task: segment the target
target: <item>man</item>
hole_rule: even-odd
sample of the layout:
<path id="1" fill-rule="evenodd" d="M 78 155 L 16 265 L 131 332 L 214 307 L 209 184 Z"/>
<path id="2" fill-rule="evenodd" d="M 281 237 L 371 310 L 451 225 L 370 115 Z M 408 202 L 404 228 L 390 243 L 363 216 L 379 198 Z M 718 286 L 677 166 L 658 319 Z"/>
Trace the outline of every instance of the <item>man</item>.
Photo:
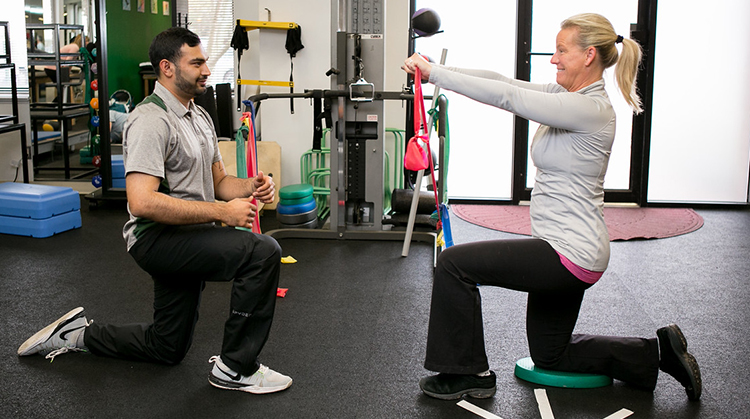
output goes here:
<path id="1" fill-rule="evenodd" d="M 197 35 L 184 28 L 172 28 L 156 35 L 148 54 L 158 77 L 154 92 L 132 112 L 124 131 L 124 153 L 129 220 L 123 229 L 128 251 L 140 266 L 152 276 L 154 283 L 154 324 L 104 325 L 88 321 L 82 308 L 74 309 L 27 340 L 18 350 L 18 355 L 45 354 L 50 358 L 71 351 L 89 351 L 97 355 L 170 364 L 179 364 L 189 349 L 197 320 L 201 293 L 207 281 L 233 281 L 229 318 L 226 322 L 221 355 L 209 358 L 214 365 L 208 380 L 213 386 L 259 394 L 285 390 L 293 380 L 260 364 L 257 358 L 268 337 L 273 315 L 280 268 L 280 247 L 273 238 L 234 228 L 250 228 L 255 220 L 257 207 L 251 201 L 273 202 L 275 190 L 273 180 L 261 172 L 254 179 L 240 179 L 227 175 L 218 148 L 215 132 L 209 115 L 191 100 L 206 91 L 206 80 L 210 73 L 206 63 L 207 58 Z M 217 227 L 214 222 L 222 222 L 230 227 Z"/>

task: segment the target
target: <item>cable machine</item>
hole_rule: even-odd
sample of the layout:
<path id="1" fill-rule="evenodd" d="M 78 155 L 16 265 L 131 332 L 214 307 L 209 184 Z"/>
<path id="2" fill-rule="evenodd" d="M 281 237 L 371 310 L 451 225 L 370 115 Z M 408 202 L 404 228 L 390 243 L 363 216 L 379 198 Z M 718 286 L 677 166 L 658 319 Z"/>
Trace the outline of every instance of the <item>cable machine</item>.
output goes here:
<path id="1" fill-rule="evenodd" d="M 328 225 L 322 229 L 281 229 L 265 233 L 278 238 L 324 238 L 403 241 L 407 231 L 394 231 L 383 224 L 383 188 L 385 141 L 384 100 L 413 100 L 414 95 L 407 91 L 395 92 L 384 92 L 385 54 L 385 0 L 332 0 L 332 24 L 331 67 L 327 74 L 331 77 L 331 89 L 310 91 L 297 94 L 260 94 L 249 99 L 255 101 L 271 98 L 322 98 L 330 108 L 331 147 L 330 164 L 330 215 Z M 412 232 L 413 240 L 433 243 L 437 255 L 436 232 Z"/>

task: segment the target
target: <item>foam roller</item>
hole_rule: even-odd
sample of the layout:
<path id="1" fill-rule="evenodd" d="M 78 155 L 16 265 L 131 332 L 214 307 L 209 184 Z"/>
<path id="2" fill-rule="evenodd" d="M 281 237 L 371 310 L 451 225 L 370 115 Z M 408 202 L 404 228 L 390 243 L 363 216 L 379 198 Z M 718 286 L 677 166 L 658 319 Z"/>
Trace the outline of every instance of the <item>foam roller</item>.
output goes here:
<path id="1" fill-rule="evenodd" d="M 429 227 L 432 229 L 436 228 L 437 224 L 437 220 L 432 218 L 431 215 L 425 214 L 417 214 L 415 217 L 415 226 Z M 382 221 L 386 224 L 390 224 L 396 226 L 404 226 L 408 225 L 408 221 L 409 215 L 402 213 L 398 213 L 392 215 L 390 219 Z"/>
<path id="2" fill-rule="evenodd" d="M 394 189 L 391 199 L 391 206 L 395 213 L 409 213 L 411 208 L 414 190 L 408 189 Z M 434 192 L 421 191 L 418 199 L 417 212 L 419 214 L 431 214 L 436 210 Z"/>

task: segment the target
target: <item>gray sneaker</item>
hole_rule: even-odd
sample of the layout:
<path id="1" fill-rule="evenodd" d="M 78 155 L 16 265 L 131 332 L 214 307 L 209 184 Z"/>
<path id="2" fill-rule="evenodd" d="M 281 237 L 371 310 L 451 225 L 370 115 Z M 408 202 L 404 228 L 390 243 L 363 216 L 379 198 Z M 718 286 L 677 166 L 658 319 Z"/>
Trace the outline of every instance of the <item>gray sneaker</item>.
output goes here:
<path id="1" fill-rule="evenodd" d="M 284 390 L 288 388 L 292 385 L 292 378 L 274 371 L 263 365 L 253 374 L 249 376 L 244 376 L 235 372 L 223 363 L 219 356 L 213 356 L 209 359 L 209 363 L 214 363 L 213 369 L 209 375 L 209 383 L 218 388 L 243 391 L 255 394 L 263 394 L 276 392 Z"/>
<path id="2" fill-rule="evenodd" d="M 45 358 L 53 360 L 55 356 L 69 352 L 84 352 L 87 350 L 77 344 L 78 338 L 85 328 L 90 325 L 93 321 L 87 321 L 83 307 L 79 307 L 72 310 L 54 322 L 39 331 L 27 340 L 19 347 L 17 352 L 19 356 L 25 356 L 39 353 L 45 355 Z"/>

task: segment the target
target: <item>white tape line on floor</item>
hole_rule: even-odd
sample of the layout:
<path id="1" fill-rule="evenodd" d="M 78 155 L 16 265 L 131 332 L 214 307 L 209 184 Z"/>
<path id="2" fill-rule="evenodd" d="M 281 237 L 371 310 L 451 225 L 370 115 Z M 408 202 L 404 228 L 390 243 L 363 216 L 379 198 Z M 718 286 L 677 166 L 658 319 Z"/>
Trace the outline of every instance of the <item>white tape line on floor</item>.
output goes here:
<path id="1" fill-rule="evenodd" d="M 486 419 L 503 419 L 496 415 L 478 407 L 462 399 L 457 405 L 477 415 Z"/>
<path id="2" fill-rule="evenodd" d="M 623 419 L 635 413 L 627 409 L 624 408 L 620 410 L 605 418 L 603 419 Z"/>
<path id="3" fill-rule="evenodd" d="M 538 406 L 541 415 L 541 419 L 554 419 L 554 417 L 549 400 L 547 396 L 546 390 L 542 389 L 535 389 L 534 392 Z"/>
<path id="4" fill-rule="evenodd" d="M 535 395 L 542 419 L 554 419 L 550 404 L 545 389 L 535 389 Z M 470 403 L 465 400 L 461 400 L 457 405 L 485 419 L 502 419 L 501 417 L 496 415 Z M 635 413 L 627 409 L 624 408 L 604 418 L 605 419 L 624 419 Z"/>

